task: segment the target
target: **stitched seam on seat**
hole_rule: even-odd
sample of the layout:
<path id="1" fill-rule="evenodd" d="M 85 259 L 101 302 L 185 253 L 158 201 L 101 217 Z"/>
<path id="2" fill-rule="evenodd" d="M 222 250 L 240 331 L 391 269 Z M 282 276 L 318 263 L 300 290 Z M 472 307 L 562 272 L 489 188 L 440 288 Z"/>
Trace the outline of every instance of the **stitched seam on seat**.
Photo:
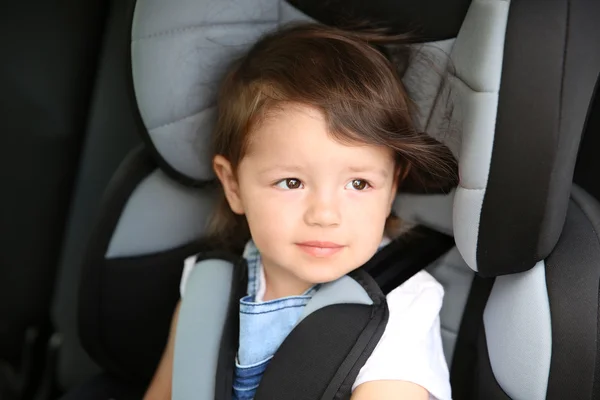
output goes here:
<path id="1" fill-rule="evenodd" d="M 450 79 L 454 78 L 455 80 L 460 82 L 465 85 L 468 89 L 475 93 L 480 93 L 497 94 L 500 92 L 497 90 L 490 90 L 492 91 L 480 90 L 476 89 L 470 85 L 464 77 L 463 78 L 457 70 L 456 73 L 449 75 L 449 79 Z"/>
<path id="2" fill-rule="evenodd" d="M 459 185 L 459 188 L 464 190 L 473 191 L 483 191 L 487 188 L 486 187 L 478 188 L 471 188 L 465 187 L 461 185 Z"/>
<path id="3" fill-rule="evenodd" d="M 600 245 L 600 232 L 598 232 L 596 226 L 591 222 L 592 220 L 592 216 L 575 200 L 573 200 L 573 204 L 579 209 L 586 218 L 590 224 L 592 228 L 592 229 L 596 235 L 596 240 Z"/>
<path id="4" fill-rule="evenodd" d="M 458 336 L 458 331 L 450 328 L 446 326 L 442 323 L 440 323 L 440 325 L 441 331 L 454 335 L 454 336 Z"/>
<path id="5" fill-rule="evenodd" d="M 473 272 L 467 265 L 461 265 L 453 263 L 447 263 L 441 262 L 437 268 L 444 267 L 448 268 L 461 274 L 461 275 L 465 275 L 472 276 Z"/>

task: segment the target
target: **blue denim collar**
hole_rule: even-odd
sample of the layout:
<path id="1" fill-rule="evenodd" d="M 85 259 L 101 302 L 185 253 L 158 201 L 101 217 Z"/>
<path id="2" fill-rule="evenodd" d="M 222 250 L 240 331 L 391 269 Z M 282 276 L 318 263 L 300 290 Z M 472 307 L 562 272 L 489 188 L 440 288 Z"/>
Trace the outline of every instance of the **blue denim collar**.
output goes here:
<path id="1" fill-rule="evenodd" d="M 247 262 L 248 268 L 248 294 L 240 300 L 240 337 L 238 353 L 238 366 L 254 366 L 264 361 L 272 355 L 291 331 L 299 319 L 304 307 L 318 289 L 319 285 L 313 286 L 301 295 L 284 297 L 267 301 L 256 301 L 256 297 L 261 291 L 261 276 L 263 272 L 260 254 L 253 241 L 249 241 L 246 246 L 243 255 Z"/>
<path id="2" fill-rule="evenodd" d="M 246 245 L 243 254 L 248 266 L 248 281 L 247 296 L 242 299 L 242 301 L 248 303 L 248 302 L 257 303 L 256 299 L 257 295 L 261 294 L 261 299 L 264 292 L 265 288 L 260 286 L 261 284 L 261 279 L 264 283 L 264 270 L 262 265 L 260 252 L 252 240 L 249 240 Z M 300 296 L 309 296 L 309 299 L 318 289 L 319 285 L 315 285 Z M 299 297 L 297 296 L 289 296 L 292 297 Z"/>

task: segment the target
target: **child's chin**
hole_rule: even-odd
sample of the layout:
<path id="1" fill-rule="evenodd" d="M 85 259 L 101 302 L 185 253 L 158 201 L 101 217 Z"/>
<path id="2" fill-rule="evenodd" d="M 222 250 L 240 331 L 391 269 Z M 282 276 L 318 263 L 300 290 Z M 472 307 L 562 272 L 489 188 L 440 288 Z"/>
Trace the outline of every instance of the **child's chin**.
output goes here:
<path id="1" fill-rule="evenodd" d="M 314 285 L 319 284 L 328 283 L 337 280 L 345 275 L 351 271 L 339 271 L 323 273 L 321 270 L 317 272 L 311 273 L 306 274 L 306 276 L 302 277 L 303 280 L 310 283 Z"/>

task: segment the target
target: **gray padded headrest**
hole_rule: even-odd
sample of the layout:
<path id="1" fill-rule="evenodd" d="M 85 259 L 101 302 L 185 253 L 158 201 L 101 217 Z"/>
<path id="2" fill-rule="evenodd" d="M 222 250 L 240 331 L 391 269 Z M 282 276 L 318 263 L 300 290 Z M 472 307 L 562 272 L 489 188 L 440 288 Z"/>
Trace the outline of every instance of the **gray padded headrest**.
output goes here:
<path id="1" fill-rule="evenodd" d="M 450 54 L 453 70 L 448 77 L 450 96 L 455 108 L 453 121 L 459 124 L 461 135 L 453 137 L 456 142 L 449 145 L 456 150 L 459 157 L 460 182 L 454 194 L 453 221 L 453 229 L 457 246 L 467 264 L 476 271 L 478 271 L 477 252 L 481 210 L 487 186 L 493 145 L 502 66 L 504 43 L 509 6 L 509 1 L 473 0 Z"/>
<path id="2" fill-rule="evenodd" d="M 152 144 L 160 156 L 175 172 L 193 180 L 202 181 L 214 179 L 208 154 L 199 156 L 198 151 L 208 150 L 208 141 L 214 122 L 216 93 L 222 75 L 233 59 L 248 49 L 260 36 L 282 24 L 296 20 L 312 20 L 282 0 L 182 0 L 169 2 L 168 7 L 163 0 L 139 0 L 136 5 L 132 29 L 131 49 L 133 82 L 138 107 Z"/>

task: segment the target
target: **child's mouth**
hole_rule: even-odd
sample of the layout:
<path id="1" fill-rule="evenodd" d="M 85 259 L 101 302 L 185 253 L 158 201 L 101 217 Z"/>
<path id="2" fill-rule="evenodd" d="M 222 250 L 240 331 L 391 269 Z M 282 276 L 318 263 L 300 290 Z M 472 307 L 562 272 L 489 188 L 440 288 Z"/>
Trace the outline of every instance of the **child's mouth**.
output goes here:
<path id="1" fill-rule="evenodd" d="M 342 250 L 345 246 L 335 243 L 331 242 L 317 241 L 309 241 L 307 242 L 297 243 L 297 246 L 304 252 L 312 256 L 317 257 L 327 257 L 335 254 Z"/>

